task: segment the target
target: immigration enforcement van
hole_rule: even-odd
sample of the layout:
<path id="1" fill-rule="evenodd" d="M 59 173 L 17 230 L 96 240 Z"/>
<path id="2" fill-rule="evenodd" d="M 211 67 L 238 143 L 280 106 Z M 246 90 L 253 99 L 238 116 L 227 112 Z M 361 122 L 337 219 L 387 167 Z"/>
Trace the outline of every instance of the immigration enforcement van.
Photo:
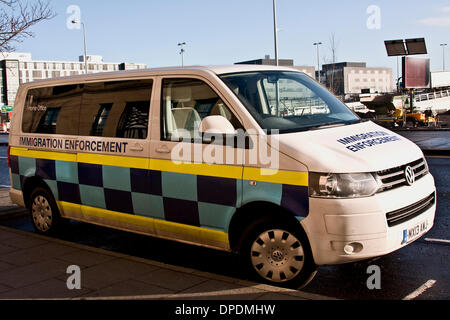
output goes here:
<path id="1" fill-rule="evenodd" d="M 280 285 L 300 286 L 310 282 L 320 265 L 341 264 L 385 255 L 404 247 L 424 235 L 433 227 L 436 207 L 435 184 L 422 151 L 410 141 L 369 121 L 363 121 L 313 79 L 291 68 L 239 65 L 226 67 L 196 67 L 153 69 L 70 77 L 26 83 L 19 88 L 14 110 L 10 140 L 9 161 L 12 187 L 10 195 L 13 202 L 30 210 L 33 224 L 39 233 L 50 234 L 59 228 L 65 218 L 221 250 L 238 253 L 246 267 L 260 280 Z"/>

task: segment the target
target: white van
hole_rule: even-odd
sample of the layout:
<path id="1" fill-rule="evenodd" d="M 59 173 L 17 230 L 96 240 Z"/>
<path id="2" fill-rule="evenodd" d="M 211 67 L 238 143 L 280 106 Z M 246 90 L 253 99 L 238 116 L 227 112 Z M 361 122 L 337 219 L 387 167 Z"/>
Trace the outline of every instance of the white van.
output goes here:
<path id="1" fill-rule="evenodd" d="M 30 209 L 33 223 L 38 232 L 46 234 L 56 231 L 63 219 L 71 219 L 222 250 L 239 253 L 246 266 L 263 281 L 283 285 L 305 285 L 316 274 L 317 266 L 346 263 L 388 254 L 418 239 L 433 227 L 436 207 L 436 192 L 434 180 L 421 150 L 412 142 L 371 122 L 364 122 L 330 93 L 308 76 L 291 68 L 239 65 L 226 67 L 197 67 L 154 69 L 62 78 L 25 84 L 20 87 L 14 109 L 9 152 L 13 202 Z"/>

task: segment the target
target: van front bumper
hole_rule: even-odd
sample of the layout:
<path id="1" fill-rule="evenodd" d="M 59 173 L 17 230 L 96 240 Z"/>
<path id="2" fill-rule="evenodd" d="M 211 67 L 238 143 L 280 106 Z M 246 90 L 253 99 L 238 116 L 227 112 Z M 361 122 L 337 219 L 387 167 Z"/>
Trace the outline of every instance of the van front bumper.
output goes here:
<path id="1" fill-rule="evenodd" d="M 436 209 L 436 199 L 421 209 L 420 204 L 433 195 L 436 196 L 436 191 L 434 179 L 430 173 L 419 180 L 411 187 L 405 186 L 391 191 L 380 193 L 372 197 L 353 199 L 328 199 L 310 198 L 310 212 L 308 217 L 301 222 L 309 238 L 314 260 L 317 265 L 326 265 L 347 263 L 385 255 L 400 249 L 423 236 L 433 227 Z M 388 222 L 388 213 L 397 212 L 402 209 L 413 212 L 418 208 L 420 214 L 414 214 L 399 222 L 392 224 Z"/>

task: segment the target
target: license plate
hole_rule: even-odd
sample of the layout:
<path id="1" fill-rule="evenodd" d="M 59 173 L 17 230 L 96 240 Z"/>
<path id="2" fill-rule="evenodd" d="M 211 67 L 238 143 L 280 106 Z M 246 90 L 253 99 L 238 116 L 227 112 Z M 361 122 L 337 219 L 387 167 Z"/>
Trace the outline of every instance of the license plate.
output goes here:
<path id="1" fill-rule="evenodd" d="M 404 230 L 403 233 L 403 238 L 402 245 L 407 244 L 419 238 L 428 231 L 428 221 L 421 222 L 423 223 L 418 224 L 412 228 Z"/>

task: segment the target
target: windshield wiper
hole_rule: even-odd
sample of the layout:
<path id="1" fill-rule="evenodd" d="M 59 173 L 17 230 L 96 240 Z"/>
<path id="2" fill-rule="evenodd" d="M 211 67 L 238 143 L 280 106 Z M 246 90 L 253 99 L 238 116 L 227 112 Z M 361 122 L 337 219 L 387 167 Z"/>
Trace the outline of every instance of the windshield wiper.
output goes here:
<path id="1" fill-rule="evenodd" d="M 337 122 L 339 123 L 333 122 L 335 123 L 326 123 L 315 126 L 309 127 L 306 129 L 313 130 L 322 129 L 327 128 L 331 128 L 333 127 L 344 126 L 348 124 L 341 122 Z"/>
<path id="2" fill-rule="evenodd" d="M 308 127 L 309 130 L 315 130 L 327 128 L 350 125 L 363 122 L 359 119 L 357 120 L 355 120 L 343 122 L 333 122 L 321 124 L 316 126 Z"/>

